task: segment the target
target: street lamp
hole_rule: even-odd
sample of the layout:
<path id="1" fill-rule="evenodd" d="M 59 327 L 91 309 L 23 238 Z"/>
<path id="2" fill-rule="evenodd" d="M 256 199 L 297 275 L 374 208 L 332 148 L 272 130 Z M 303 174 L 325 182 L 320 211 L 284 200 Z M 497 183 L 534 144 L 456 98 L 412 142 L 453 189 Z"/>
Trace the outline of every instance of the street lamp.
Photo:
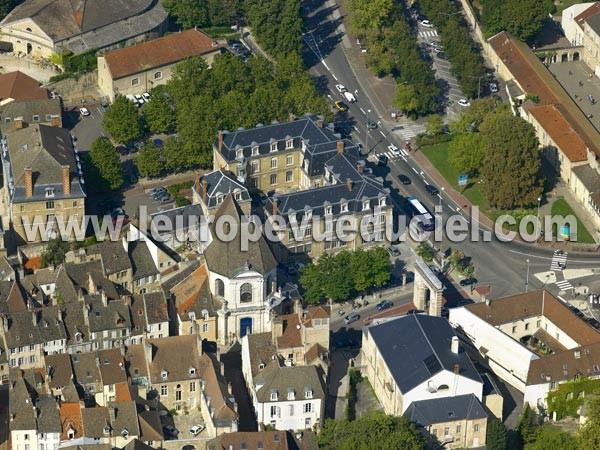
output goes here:
<path id="1" fill-rule="evenodd" d="M 538 197 L 537 202 L 538 200 L 537 209 L 537 219 L 538 225 L 540 228 L 540 233 L 542 230 L 541 231 L 542 226 L 540 220 L 540 213 L 541 197 Z"/>
<path id="2" fill-rule="evenodd" d="M 526 283 L 525 288 L 526 288 L 525 292 L 527 293 L 528 292 L 528 288 L 529 272 L 529 266 L 530 260 L 528 259 L 526 259 L 527 265 L 526 279 Z"/>
<path id="3" fill-rule="evenodd" d="M 369 130 L 369 120 L 368 118 L 371 111 L 370 109 L 367 109 L 366 116 L 366 129 L 365 148 L 368 155 L 369 151 L 368 144 Z"/>
<path id="4" fill-rule="evenodd" d="M 441 194 L 439 196 L 439 207 L 441 213 L 442 203 L 442 195 L 445 189 L 444 187 L 441 187 Z"/>

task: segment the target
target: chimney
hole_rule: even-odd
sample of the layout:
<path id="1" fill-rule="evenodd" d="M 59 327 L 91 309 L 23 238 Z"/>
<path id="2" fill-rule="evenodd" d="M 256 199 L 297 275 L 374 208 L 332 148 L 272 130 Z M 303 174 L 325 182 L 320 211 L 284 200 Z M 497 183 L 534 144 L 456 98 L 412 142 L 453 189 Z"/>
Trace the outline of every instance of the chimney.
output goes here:
<path id="1" fill-rule="evenodd" d="M 29 198 L 33 196 L 33 177 L 32 168 L 27 166 L 24 170 L 25 180 L 25 196 Z"/>
<path id="2" fill-rule="evenodd" d="M 221 131 L 219 131 L 218 136 L 218 150 L 220 151 L 222 149 L 223 141 L 223 132 Z"/>
<path id="3" fill-rule="evenodd" d="M 484 295 L 482 295 L 482 297 L 484 300 L 486 305 L 489 306 L 491 305 L 491 299 L 488 297 Z"/>
<path id="4" fill-rule="evenodd" d="M 347 178 L 346 182 L 348 190 L 351 191 L 352 191 L 353 184 L 351 179 L 349 178 Z"/>
<path id="5" fill-rule="evenodd" d="M 195 178 L 194 187 L 196 190 L 197 192 L 200 188 L 200 174 L 199 172 L 195 172 Z"/>
<path id="6" fill-rule="evenodd" d="M 277 197 L 273 197 L 272 200 L 272 206 L 273 204 L 272 211 L 272 215 L 275 216 L 278 214 L 278 201 Z"/>
<path id="7" fill-rule="evenodd" d="M 87 289 L 89 294 L 96 294 L 97 292 L 97 288 L 91 276 L 90 272 L 87 272 Z"/>
<path id="8" fill-rule="evenodd" d="M 64 165 L 60 168 L 62 169 L 62 183 L 63 191 L 64 195 L 70 195 L 70 168 L 68 165 Z"/>
<path id="9" fill-rule="evenodd" d="M 277 317 L 273 320 L 272 325 L 272 341 L 273 345 L 277 345 L 277 338 L 283 335 L 283 322 L 281 318 Z"/>
<path id="10" fill-rule="evenodd" d="M 344 153 L 344 142 L 342 141 L 337 141 L 337 149 L 338 153 Z"/>
<path id="11" fill-rule="evenodd" d="M 62 126 L 62 120 L 60 115 L 53 115 L 51 118 L 51 120 L 50 125 L 53 127 L 57 127 L 61 128 Z"/>
<path id="12" fill-rule="evenodd" d="M 460 366 L 458 363 L 454 365 L 454 374 L 458 375 L 460 372 Z"/>
<path id="13" fill-rule="evenodd" d="M 36 310 L 32 311 L 32 318 L 33 326 L 37 326 L 38 324 L 38 314 Z"/>
<path id="14" fill-rule="evenodd" d="M 290 113 L 289 116 L 289 122 L 294 122 L 296 118 L 294 114 Z"/>
<path id="15" fill-rule="evenodd" d="M 147 363 L 151 363 L 153 360 L 153 345 L 149 343 L 144 343 L 145 358 L 147 362 Z"/>
<path id="16" fill-rule="evenodd" d="M 24 122 L 23 117 L 18 117 L 14 118 L 14 126 L 16 130 L 18 130 L 24 128 Z"/>
<path id="17" fill-rule="evenodd" d="M 124 249 L 126 253 L 130 253 L 128 251 L 129 243 L 125 234 L 122 238 L 122 244 Z"/>
<path id="18" fill-rule="evenodd" d="M 360 163 L 357 167 L 357 170 L 360 175 L 362 175 L 364 170 L 364 166 L 361 164 Z"/>
<path id="19" fill-rule="evenodd" d="M 207 183 L 204 179 L 202 182 L 202 199 L 205 204 L 207 201 Z"/>
<path id="20" fill-rule="evenodd" d="M 300 318 L 302 317 L 302 313 L 304 312 L 302 304 L 302 300 L 298 299 L 294 302 L 294 308 L 295 312 L 298 316 Z"/>
<path id="21" fill-rule="evenodd" d="M 451 340 L 451 350 L 453 354 L 459 354 L 460 345 L 459 343 L 459 339 L 457 336 L 453 336 Z"/>
<path id="22" fill-rule="evenodd" d="M 107 307 L 108 305 L 108 299 L 104 290 L 103 289 L 100 291 L 102 302 L 104 307 Z"/>
<path id="23" fill-rule="evenodd" d="M 323 125 L 324 123 L 322 119 L 320 119 L 316 121 L 318 128 L 323 128 Z"/>

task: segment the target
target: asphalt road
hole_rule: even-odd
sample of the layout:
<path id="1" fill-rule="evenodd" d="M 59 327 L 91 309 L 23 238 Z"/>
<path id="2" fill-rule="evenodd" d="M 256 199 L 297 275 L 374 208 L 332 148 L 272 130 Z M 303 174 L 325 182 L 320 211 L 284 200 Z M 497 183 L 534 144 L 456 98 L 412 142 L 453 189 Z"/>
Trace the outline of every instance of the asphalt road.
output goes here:
<path id="1" fill-rule="evenodd" d="M 348 104 L 348 111 L 337 115 L 336 120 L 346 122 L 351 126 L 353 140 L 363 142 L 363 154 L 379 154 L 387 152 L 391 143 L 402 149 L 406 140 L 392 131 L 397 123 L 390 123 L 378 113 L 375 97 L 370 94 L 366 81 L 357 79 L 343 49 L 345 38 L 349 43 L 349 38 L 344 36 L 344 30 L 336 5 L 329 1 L 315 0 L 304 7 L 308 12 L 308 32 L 304 38 L 306 60 L 313 76 L 317 77 L 317 84 L 331 97 L 332 101 L 343 99 L 335 88 L 335 84 L 342 84 L 357 97 L 357 102 Z M 441 247 L 444 251 L 459 249 L 472 258 L 479 283 L 492 286 L 492 293 L 496 297 L 524 292 L 528 271 L 532 274 L 550 269 L 553 250 L 518 242 L 474 242 L 450 243 L 445 237 Z M 457 205 L 441 191 L 441 197 L 430 196 L 424 189 L 430 178 L 409 154 L 405 157 L 391 159 L 387 167 L 375 167 L 375 173 L 384 177 L 392 192 L 392 199 L 400 208 L 406 196 L 418 197 L 429 209 L 441 205 L 444 219 L 456 214 L 462 214 L 462 205 Z M 600 267 L 600 257 L 596 254 L 573 254 L 569 255 L 569 268 Z M 409 175 L 413 182 L 406 186 L 398 184 L 397 177 L 400 173 Z M 528 289 L 541 288 L 544 284 L 530 275 Z M 367 131 L 366 125 L 368 120 L 378 121 L 378 129 Z M 553 284 L 544 287 L 558 294 L 558 287 Z M 404 123 L 404 129 L 419 128 L 419 125 Z M 443 76 L 448 70 L 438 70 L 438 76 Z M 456 97 L 456 86 L 452 86 L 452 97 Z"/>

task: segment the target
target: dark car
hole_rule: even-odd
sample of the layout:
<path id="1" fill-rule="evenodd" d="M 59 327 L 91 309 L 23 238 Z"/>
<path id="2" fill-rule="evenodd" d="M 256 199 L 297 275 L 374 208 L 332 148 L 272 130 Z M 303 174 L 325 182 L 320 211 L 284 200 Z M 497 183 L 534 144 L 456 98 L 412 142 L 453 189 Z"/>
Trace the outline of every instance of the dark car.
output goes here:
<path id="1" fill-rule="evenodd" d="M 411 181 L 409 177 L 403 174 L 399 174 L 398 177 L 399 181 L 404 185 L 410 185 L 411 183 Z"/>
<path id="2" fill-rule="evenodd" d="M 442 60 L 446 60 L 447 59 L 445 53 L 443 52 L 437 52 L 436 55 L 436 57 Z"/>
<path id="3" fill-rule="evenodd" d="M 384 301 L 379 302 L 376 306 L 377 311 L 381 311 L 389 308 L 393 306 L 394 305 L 390 302 L 384 300 Z"/>
<path id="4" fill-rule="evenodd" d="M 432 195 L 437 195 L 439 192 L 439 190 L 434 186 L 430 184 L 429 184 L 425 186 L 426 191 Z"/>
<path id="5" fill-rule="evenodd" d="M 377 159 L 378 159 L 377 164 L 380 166 L 387 166 L 389 160 L 387 156 L 383 155 L 379 155 Z"/>
<path id="6" fill-rule="evenodd" d="M 422 313 L 423 311 L 415 309 L 410 309 L 412 310 L 407 311 L 406 315 L 412 315 Z"/>
<path id="7" fill-rule="evenodd" d="M 393 257 L 397 257 L 401 255 L 401 252 L 395 247 L 391 245 L 389 246 L 387 246 L 386 249 L 392 258 Z"/>
<path id="8" fill-rule="evenodd" d="M 376 129 L 378 126 L 377 122 L 373 121 L 374 120 L 369 120 L 367 123 L 367 128 L 371 130 L 372 129 Z"/>
<path id="9" fill-rule="evenodd" d="M 460 286 L 469 286 L 475 283 L 476 283 L 477 280 L 475 278 L 469 277 L 471 278 L 466 278 L 462 280 L 459 281 Z"/>

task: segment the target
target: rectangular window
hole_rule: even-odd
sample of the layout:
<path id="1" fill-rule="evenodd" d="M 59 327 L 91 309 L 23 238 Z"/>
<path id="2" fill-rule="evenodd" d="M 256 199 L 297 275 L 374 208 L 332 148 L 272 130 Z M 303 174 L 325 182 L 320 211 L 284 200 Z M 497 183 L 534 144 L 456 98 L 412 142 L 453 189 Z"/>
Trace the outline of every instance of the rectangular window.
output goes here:
<path id="1" fill-rule="evenodd" d="M 289 165 L 293 165 L 294 159 L 293 155 L 287 155 L 286 158 L 286 165 L 291 166 Z"/>
<path id="2" fill-rule="evenodd" d="M 479 424 L 475 424 L 474 427 L 474 432 L 477 432 L 475 433 L 479 432 Z"/>
<path id="3" fill-rule="evenodd" d="M 272 158 L 270 164 L 271 169 L 273 169 L 277 168 L 277 158 Z"/>
<path id="4" fill-rule="evenodd" d="M 288 182 L 288 183 L 293 181 L 293 173 L 292 171 L 288 171 L 287 173 L 286 171 L 286 182 Z"/>
<path id="5" fill-rule="evenodd" d="M 270 176 L 270 184 L 272 185 L 276 185 L 277 183 L 277 174 L 273 174 L 271 175 Z"/>
<path id="6" fill-rule="evenodd" d="M 161 388 L 161 395 L 164 396 L 168 395 L 168 386 L 164 385 L 162 385 Z"/>
<path id="7" fill-rule="evenodd" d="M 290 417 L 294 415 L 294 405 L 292 404 L 290 405 L 289 406 L 289 415 Z"/>
<path id="8" fill-rule="evenodd" d="M 46 204 L 46 209 L 54 209 L 55 207 L 55 205 L 54 201 L 47 201 Z"/>
<path id="9" fill-rule="evenodd" d="M 304 406 L 304 413 L 311 413 L 312 411 L 312 403 L 305 403 Z"/>
<path id="10" fill-rule="evenodd" d="M 182 395 L 181 391 L 177 390 L 176 393 L 175 400 L 177 401 L 181 401 Z"/>
<path id="11" fill-rule="evenodd" d="M 9 117 L 5 117 L 5 123 L 7 123 L 7 124 L 11 122 L 11 118 Z"/>
<path id="12" fill-rule="evenodd" d="M 277 415 L 277 406 L 271 406 L 270 410 L 271 416 L 272 417 L 276 417 Z"/>
<path id="13" fill-rule="evenodd" d="M 134 86 L 140 85 L 139 84 L 140 80 L 138 79 L 140 78 L 133 78 L 131 81 L 131 85 Z"/>
<path id="14" fill-rule="evenodd" d="M 293 149 L 293 141 L 294 140 L 290 139 L 286 141 L 286 149 Z"/>
<path id="15" fill-rule="evenodd" d="M 35 123 L 39 123 L 40 121 L 40 116 L 38 115 L 33 115 L 32 120 Z"/>
<path id="16" fill-rule="evenodd" d="M 433 429 L 432 432 L 433 436 L 436 437 L 437 437 L 438 433 L 438 430 L 437 429 Z"/>
<path id="17" fill-rule="evenodd" d="M 190 382 L 190 392 L 195 392 L 196 390 L 196 382 Z"/>
<path id="18" fill-rule="evenodd" d="M 48 114 L 46 114 L 46 122 L 50 122 L 52 118 L 52 115 Z"/>
<path id="19" fill-rule="evenodd" d="M 444 432 L 444 436 L 448 436 L 450 432 L 450 428 L 449 427 L 445 427 Z"/>
<path id="20" fill-rule="evenodd" d="M 271 142 L 270 151 L 273 152 L 274 152 L 278 150 L 277 145 L 276 141 L 275 143 L 274 141 L 272 144 Z"/>
<path id="21" fill-rule="evenodd" d="M 257 173 L 259 170 L 259 161 L 252 161 L 251 164 L 251 173 Z"/>
<path id="22" fill-rule="evenodd" d="M 461 425 L 457 425 L 456 427 L 456 431 L 457 435 L 459 433 L 461 433 Z"/>
<path id="23" fill-rule="evenodd" d="M 202 327 L 202 331 L 203 333 L 207 333 L 209 330 L 209 324 L 203 324 Z"/>
<path id="24" fill-rule="evenodd" d="M 162 77 L 162 72 L 160 71 L 158 71 L 154 73 L 154 79 L 161 79 Z"/>

